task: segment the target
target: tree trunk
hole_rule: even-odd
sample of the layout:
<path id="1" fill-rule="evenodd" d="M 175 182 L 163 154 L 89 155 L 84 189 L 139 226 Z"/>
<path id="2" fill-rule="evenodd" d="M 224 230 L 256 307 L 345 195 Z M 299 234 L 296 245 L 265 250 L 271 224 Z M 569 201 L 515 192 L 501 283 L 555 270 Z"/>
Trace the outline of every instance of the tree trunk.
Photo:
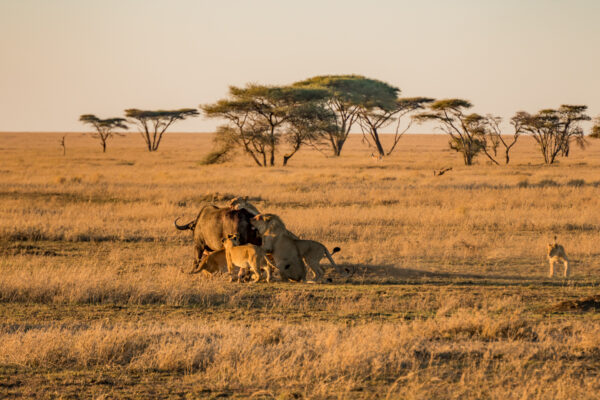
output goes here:
<path id="1" fill-rule="evenodd" d="M 260 162 L 256 156 L 255 155 L 255 154 L 250 151 L 251 150 L 246 149 L 247 154 L 249 154 L 258 166 L 262 166 Z"/>
<path id="2" fill-rule="evenodd" d="M 339 157 L 341 154 L 342 149 L 345 143 L 345 141 L 346 139 L 335 138 L 333 142 L 333 156 L 335 157 Z"/>
<path id="3" fill-rule="evenodd" d="M 463 154 L 465 165 L 470 166 L 472 165 L 472 156 L 469 151 L 468 149 L 464 149 Z"/>
<path id="4" fill-rule="evenodd" d="M 283 166 L 286 166 L 289 159 L 291 159 L 301 147 L 301 143 L 297 143 L 292 149 L 290 153 L 286 154 L 284 154 L 283 159 Z"/>
<path id="5" fill-rule="evenodd" d="M 510 151 L 506 150 L 505 155 L 505 164 L 508 165 L 510 160 L 509 156 L 509 152 Z"/>
<path id="6" fill-rule="evenodd" d="M 101 144 L 102 144 L 103 153 L 106 153 L 106 140 L 103 140 Z"/>
<path id="7" fill-rule="evenodd" d="M 372 128 L 372 133 L 371 135 L 374 141 L 378 152 L 381 157 L 385 157 L 385 153 L 379 138 L 378 133 L 376 128 Z"/>

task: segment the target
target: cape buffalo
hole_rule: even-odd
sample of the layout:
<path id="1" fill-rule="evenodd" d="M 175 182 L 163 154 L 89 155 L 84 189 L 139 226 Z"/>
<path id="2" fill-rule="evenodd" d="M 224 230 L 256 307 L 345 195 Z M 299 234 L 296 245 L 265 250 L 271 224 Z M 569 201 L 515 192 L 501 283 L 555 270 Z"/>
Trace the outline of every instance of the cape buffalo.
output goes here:
<path id="1" fill-rule="evenodd" d="M 213 205 L 207 205 L 202 208 L 195 220 L 183 225 L 178 225 L 177 222 L 179 218 L 174 221 L 175 227 L 179 230 L 193 230 L 195 257 L 192 271 L 198 267 L 205 251 L 210 252 L 222 249 L 223 245 L 222 240 L 230 234 L 238 235 L 241 244 L 251 243 L 260 246 L 262 242 L 257 231 L 249 221 L 254 216 L 245 209 L 219 208 Z"/>

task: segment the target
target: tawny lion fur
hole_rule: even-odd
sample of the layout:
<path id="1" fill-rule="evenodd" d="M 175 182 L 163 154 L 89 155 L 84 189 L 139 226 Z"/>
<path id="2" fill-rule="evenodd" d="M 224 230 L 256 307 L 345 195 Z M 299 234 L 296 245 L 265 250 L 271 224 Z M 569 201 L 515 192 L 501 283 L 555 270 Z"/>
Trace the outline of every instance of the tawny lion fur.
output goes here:
<path id="1" fill-rule="evenodd" d="M 233 281 L 233 266 L 239 267 L 238 282 L 245 276 L 248 268 L 253 274 L 253 281 L 258 282 L 261 278 L 261 270 L 264 270 L 266 274 L 266 281 L 271 282 L 271 269 L 275 268 L 268 259 L 265 252 L 261 247 L 251 244 L 239 245 L 239 240 L 237 235 L 229 235 L 223 241 L 225 251 L 228 271 Z"/>
<path id="2" fill-rule="evenodd" d="M 189 273 L 193 274 L 202 272 L 209 276 L 217 272 L 224 271 L 227 266 L 226 254 L 224 249 L 212 252 L 204 256 L 198 265 L 193 267 Z"/>
<path id="3" fill-rule="evenodd" d="M 252 225 L 257 229 L 262 236 L 263 246 L 267 252 L 272 252 L 273 256 L 280 271 L 282 269 L 277 261 L 285 256 L 289 258 L 296 256 L 300 258 L 306 266 L 312 270 L 315 281 L 322 281 L 324 272 L 319 263 L 325 256 L 340 274 L 345 272 L 336 264 L 331 256 L 341 249 L 337 247 L 330 253 L 326 247 L 321 243 L 313 240 L 306 240 L 300 239 L 286 228 L 281 218 L 273 214 L 259 214 L 251 220 Z M 306 279 L 305 275 L 302 280 Z"/>
<path id="4" fill-rule="evenodd" d="M 557 262 L 562 262 L 564 265 L 564 278 L 568 277 L 570 273 L 569 264 L 569 260 L 566 254 L 565 250 L 563 246 L 557 243 L 556 239 L 558 238 L 554 237 L 554 243 L 549 243 L 547 246 L 547 255 L 549 262 L 550 267 L 549 272 L 549 277 L 553 277 L 554 273 L 554 264 Z"/>

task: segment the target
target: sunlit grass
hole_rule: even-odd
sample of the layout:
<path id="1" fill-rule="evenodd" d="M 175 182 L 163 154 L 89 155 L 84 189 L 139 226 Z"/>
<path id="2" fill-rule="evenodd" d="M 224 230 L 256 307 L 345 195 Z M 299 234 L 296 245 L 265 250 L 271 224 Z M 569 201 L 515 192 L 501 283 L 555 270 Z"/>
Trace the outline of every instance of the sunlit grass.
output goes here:
<path id="1" fill-rule="evenodd" d="M 600 143 L 592 142 L 586 151 L 576 149 L 556 166 L 544 166 L 533 142 L 525 138 L 516 146 L 510 166 L 492 166 L 482 158 L 476 166 L 464 167 L 443 136 L 405 136 L 393 156 L 382 161 L 372 160 L 358 137 L 352 137 L 339 160 L 313 151 L 301 151 L 287 167 L 259 168 L 243 157 L 219 166 L 200 166 L 201 157 L 210 151 L 210 135 L 168 134 L 158 152 L 149 155 L 136 135 L 112 140 L 105 155 L 89 137 L 69 133 L 65 158 L 58 143 L 61 134 L 0 134 L 0 384 L 0 394 L 31 395 L 37 386 L 45 394 L 66 389 L 75 378 L 91 376 L 81 397 L 107 396 L 160 397 L 182 391 L 209 398 L 212 394 L 322 397 L 513 398 L 591 398 L 598 390 L 599 321 L 597 312 L 559 312 L 551 307 L 556 302 L 594 295 L 600 282 L 599 239 Z M 172 227 L 175 217 L 191 220 L 210 199 L 221 205 L 233 195 L 246 195 L 261 210 L 278 214 L 297 235 L 342 248 L 334 260 L 355 266 L 356 273 L 349 281 L 326 269 L 334 284 L 230 284 L 223 276 L 210 279 L 180 273 L 192 263 L 191 236 Z M 546 279 L 545 244 L 556 235 L 572 261 L 572 280 Z M 454 169 L 437 178 L 432 170 L 450 166 Z M 160 385 L 139 377 L 155 373 Z"/>

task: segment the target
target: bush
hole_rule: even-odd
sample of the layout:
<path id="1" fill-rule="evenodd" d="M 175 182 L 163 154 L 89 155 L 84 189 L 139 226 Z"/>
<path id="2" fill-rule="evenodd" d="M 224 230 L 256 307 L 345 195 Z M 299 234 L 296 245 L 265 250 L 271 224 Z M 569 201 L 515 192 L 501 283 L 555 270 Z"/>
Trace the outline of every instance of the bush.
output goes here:
<path id="1" fill-rule="evenodd" d="M 545 180 L 541 180 L 537 185 L 537 186 L 542 188 L 547 187 L 555 187 L 560 185 L 555 181 L 551 179 L 543 179 Z"/>
<path id="2" fill-rule="evenodd" d="M 574 179 L 567 182 L 567 186 L 577 187 L 581 187 L 586 185 L 585 180 L 581 179 Z"/>
<path id="3" fill-rule="evenodd" d="M 201 165 L 207 165 L 220 164 L 228 161 L 230 157 L 230 153 L 231 149 L 227 147 L 223 147 L 212 151 L 205 156 L 200 162 Z"/>
<path id="4" fill-rule="evenodd" d="M 520 188 L 525 188 L 529 187 L 529 183 L 527 179 L 523 180 L 522 180 L 517 183 L 517 187 Z"/>

